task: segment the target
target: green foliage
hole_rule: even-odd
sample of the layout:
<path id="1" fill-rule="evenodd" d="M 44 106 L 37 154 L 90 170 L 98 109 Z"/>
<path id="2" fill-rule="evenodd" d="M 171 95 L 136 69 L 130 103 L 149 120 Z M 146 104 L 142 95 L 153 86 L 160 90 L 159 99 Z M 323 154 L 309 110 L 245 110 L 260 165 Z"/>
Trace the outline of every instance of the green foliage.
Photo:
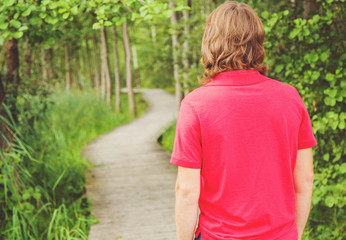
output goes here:
<path id="1" fill-rule="evenodd" d="M 173 149 L 174 137 L 175 137 L 176 123 L 177 120 L 175 119 L 169 127 L 159 136 L 158 140 L 161 146 L 165 149 L 171 153 L 172 153 Z"/>
<path id="2" fill-rule="evenodd" d="M 67 92 L 56 90 L 52 93 L 41 88 L 39 96 L 30 91 L 22 92 L 18 100 L 17 108 L 19 109 L 19 125 L 10 124 L 15 132 L 12 152 L 1 153 L 0 172 L 0 239 L 87 239 L 89 228 L 94 219 L 90 214 L 90 205 L 85 196 L 84 170 L 91 166 L 86 159 L 81 159 L 81 148 L 94 138 L 122 124 L 131 121 L 134 117 L 129 117 L 127 104 L 122 105 L 121 113 L 116 113 L 113 106 L 107 104 L 97 97 L 93 91 L 79 91 Z M 136 98 L 140 116 L 144 111 L 147 105 L 141 99 L 141 95 L 137 93 Z M 127 103 L 127 95 L 121 95 L 121 102 Z"/>

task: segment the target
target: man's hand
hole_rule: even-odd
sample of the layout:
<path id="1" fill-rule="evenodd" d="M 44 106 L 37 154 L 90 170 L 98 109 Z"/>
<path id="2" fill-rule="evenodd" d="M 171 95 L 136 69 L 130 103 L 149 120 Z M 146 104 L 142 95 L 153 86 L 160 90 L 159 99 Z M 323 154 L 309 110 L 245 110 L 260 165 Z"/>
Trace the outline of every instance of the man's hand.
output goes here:
<path id="1" fill-rule="evenodd" d="M 177 234 L 177 240 L 192 240 L 195 230 L 197 221 L 198 213 L 198 203 L 200 191 L 200 169 L 195 169 L 180 167 L 179 165 L 178 170 L 178 174 L 176 184 L 176 194 L 175 211 Z"/>

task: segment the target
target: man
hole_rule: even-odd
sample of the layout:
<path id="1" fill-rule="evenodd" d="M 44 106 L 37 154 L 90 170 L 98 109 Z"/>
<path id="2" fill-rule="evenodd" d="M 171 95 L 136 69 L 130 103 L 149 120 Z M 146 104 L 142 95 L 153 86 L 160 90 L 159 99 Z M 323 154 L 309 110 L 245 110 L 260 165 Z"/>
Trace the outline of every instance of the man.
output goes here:
<path id="1" fill-rule="evenodd" d="M 204 77 L 200 82 L 202 86 L 189 93 L 182 101 L 177 121 L 174 144 L 171 160 L 172 164 L 178 165 L 178 173 L 176 185 L 176 224 L 178 240 L 191 240 L 195 237 L 204 240 L 258 239 L 269 240 L 296 240 L 301 238 L 309 215 L 314 177 L 312 147 L 317 145 L 313 132 L 308 112 L 296 88 L 285 83 L 266 77 L 267 68 L 263 64 L 265 54 L 263 46 L 264 34 L 262 23 L 252 8 L 243 3 L 228 1 L 216 8 L 208 17 L 202 42 L 202 63 L 205 68 Z"/>

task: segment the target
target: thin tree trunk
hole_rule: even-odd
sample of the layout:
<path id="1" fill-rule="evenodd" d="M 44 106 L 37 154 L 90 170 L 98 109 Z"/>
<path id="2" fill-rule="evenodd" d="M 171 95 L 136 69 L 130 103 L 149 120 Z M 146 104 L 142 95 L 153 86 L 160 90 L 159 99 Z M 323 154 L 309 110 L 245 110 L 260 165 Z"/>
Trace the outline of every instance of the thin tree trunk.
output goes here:
<path id="1" fill-rule="evenodd" d="M 25 55 L 24 60 L 26 69 L 25 70 L 27 77 L 31 78 L 32 74 L 32 68 L 31 70 L 32 62 L 32 49 L 29 41 L 27 40 L 25 43 Z"/>
<path id="2" fill-rule="evenodd" d="M 174 72 L 175 88 L 176 100 L 178 111 L 180 108 L 180 104 L 183 98 L 181 91 L 180 81 L 179 76 L 178 55 L 177 48 L 178 50 L 178 37 L 176 29 L 177 27 L 177 16 L 175 11 L 172 11 L 171 21 L 172 27 L 173 27 L 172 34 L 172 40 L 173 58 Z M 176 7 L 175 6 L 174 0 L 170 0 L 169 5 L 172 10 Z"/>
<path id="3" fill-rule="evenodd" d="M 87 61 L 89 73 L 89 77 L 91 82 L 90 81 L 92 88 L 93 86 L 93 75 L 91 61 L 91 56 L 89 46 L 89 40 L 87 36 L 85 39 L 86 49 Z"/>
<path id="4" fill-rule="evenodd" d="M 5 96 L 9 95 L 15 98 L 17 97 L 17 91 L 20 79 L 19 74 L 19 59 L 18 44 L 18 40 L 13 38 L 10 40 L 7 38 L 5 43 L 6 47 L 7 64 L 6 83 L 4 84 L 0 78 L 0 115 L 9 121 L 9 117 L 2 105 L 6 101 Z M 0 120 L 0 149 L 4 150 L 8 149 L 9 145 L 13 138 L 12 132 L 9 126 Z M 11 109 L 12 118 L 16 119 L 16 114 L 15 109 Z"/>
<path id="5" fill-rule="evenodd" d="M 128 34 L 128 28 L 126 20 L 122 25 L 123 33 L 123 39 L 125 54 L 126 75 L 126 81 L 128 96 L 129 105 L 130 113 L 133 116 L 137 115 L 135 100 L 132 84 L 132 78 L 131 63 L 131 59 L 130 42 Z"/>
<path id="6" fill-rule="evenodd" d="M 74 54 L 75 55 L 73 59 L 74 59 L 74 72 L 76 81 L 74 82 L 78 85 L 76 87 L 80 88 L 78 89 L 83 89 L 83 86 L 81 78 L 81 69 L 80 58 L 80 54 L 78 49 L 75 49 Z"/>
<path id="7" fill-rule="evenodd" d="M 155 44 L 156 40 L 156 29 L 155 25 L 151 25 L 151 29 L 149 30 L 151 30 L 151 34 L 152 40 Z"/>
<path id="8" fill-rule="evenodd" d="M 42 45 L 41 50 L 41 62 L 42 72 L 42 76 L 43 80 L 47 80 L 48 76 L 47 64 L 46 59 L 46 51 Z"/>
<path id="9" fill-rule="evenodd" d="M 189 92 L 188 87 L 187 81 L 188 83 L 188 73 L 190 69 L 190 65 L 188 57 L 189 57 L 189 53 L 188 36 L 190 35 L 189 30 L 189 12 L 188 10 L 184 10 L 183 13 L 184 23 L 184 34 L 183 53 L 183 57 L 182 55 L 183 61 L 183 65 L 184 69 L 183 74 L 183 86 L 184 90 L 183 91 L 185 97 Z M 190 6 L 191 6 L 191 1 L 189 0 L 187 0 L 187 5 Z"/>
<path id="10" fill-rule="evenodd" d="M 98 60 L 99 59 L 98 56 L 99 55 L 98 52 L 97 41 L 96 34 L 93 34 L 92 37 L 93 46 L 93 50 L 94 54 L 93 53 L 94 61 L 94 67 L 95 71 L 94 82 L 96 89 L 97 93 L 100 94 L 100 74 Z"/>
<path id="11" fill-rule="evenodd" d="M 307 18 L 317 11 L 317 4 L 315 0 L 304 0 L 303 2 L 304 10 L 303 14 L 303 18 Z"/>
<path id="12" fill-rule="evenodd" d="M 50 79 L 54 77 L 53 59 L 54 55 L 53 53 L 53 49 L 51 48 L 46 51 L 45 50 L 46 54 L 47 71 L 48 80 L 49 79 Z"/>
<path id="13" fill-rule="evenodd" d="M 69 44 L 65 43 L 65 64 L 66 80 L 66 90 L 69 90 L 71 87 L 71 72 L 70 65 L 69 52 L 68 45 Z"/>
<path id="14" fill-rule="evenodd" d="M 102 83 L 101 88 L 104 95 L 106 97 L 107 103 L 110 103 L 111 101 L 111 83 L 109 66 L 108 53 L 107 40 L 106 29 L 103 27 L 105 26 L 101 26 L 100 32 L 101 38 L 101 42 L 102 62 L 102 68 L 101 81 Z"/>
<path id="15" fill-rule="evenodd" d="M 6 81 L 5 90 L 6 94 L 10 94 L 15 97 L 17 96 L 17 91 L 20 79 L 19 76 L 19 59 L 18 44 L 18 40 L 16 39 L 10 39 L 12 40 L 7 39 L 6 43 L 7 55 L 7 68 Z"/>
<path id="16" fill-rule="evenodd" d="M 134 43 L 132 46 L 133 61 L 133 65 L 134 67 L 136 84 L 135 84 L 138 89 L 140 88 L 140 77 L 138 67 L 138 62 L 136 46 Z"/>
<path id="17" fill-rule="evenodd" d="M 117 31 L 116 26 L 113 26 L 112 30 L 113 34 L 113 46 L 114 60 L 114 64 L 115 82 L 115 103 L 116 109 L 119 113 L 120 111 L 121 106 L 120 99 L 120 80 L 119 63 L 119 59 L 117 41 Z"/>

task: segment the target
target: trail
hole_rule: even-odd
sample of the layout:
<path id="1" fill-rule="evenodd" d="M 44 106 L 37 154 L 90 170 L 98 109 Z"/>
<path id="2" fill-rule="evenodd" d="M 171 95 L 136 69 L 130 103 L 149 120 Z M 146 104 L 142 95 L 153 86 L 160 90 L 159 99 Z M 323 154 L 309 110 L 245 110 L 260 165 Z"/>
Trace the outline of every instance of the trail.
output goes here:
<path id="1" fill-rule="evenodd" d="M 99 219 L 99 223 L 91 226 L 89 240 L 112 240 L 116 239 L 129 240 L 171 240 L 176 238 L 174 219 L 174 191 L 176 175 L 176 169 L 169 163 L 170 154 L 161 147 L 156 141 L 158 137 L 177 115 L 175 100 L 174 96 L 161 89 L 142 89 L 143 96 L 149 105 L 146 113 L 128 124 L 121 126 L 95 140 L 83 149 L 82 155 L 87 157 L 96 167 L 86 173 L 86 187 L 88 199 L 94 199 L 91 212 L 95 217 Z"/>

